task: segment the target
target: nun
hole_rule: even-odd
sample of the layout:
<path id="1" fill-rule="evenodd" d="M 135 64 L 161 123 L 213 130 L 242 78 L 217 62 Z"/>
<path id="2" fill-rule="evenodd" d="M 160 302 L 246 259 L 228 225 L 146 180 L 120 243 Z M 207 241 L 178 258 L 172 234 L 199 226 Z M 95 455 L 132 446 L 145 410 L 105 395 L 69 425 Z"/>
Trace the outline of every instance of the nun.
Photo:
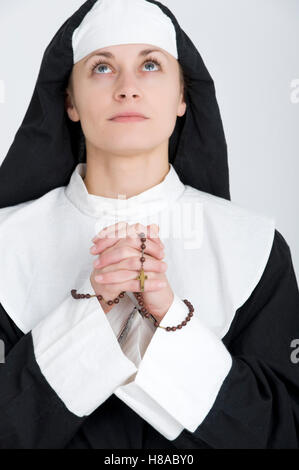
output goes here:
<path id="1" fill-rule="evenodd" d="M 0 168 L 0 340 L 4 352 L 0 365 L 0 448 L 184 449 L 231 448 L 299 448 L 299 357 L 297 347 L 299 335 L 299 293 L 288 243 L 278 230 L 274 219 L 232 202 L 230 197 L 227 147 L 213 81 L 200 54 L 169 9 L 155 0 L 87 0 L 59 29 L 45 50 L 29 107 Z"/>

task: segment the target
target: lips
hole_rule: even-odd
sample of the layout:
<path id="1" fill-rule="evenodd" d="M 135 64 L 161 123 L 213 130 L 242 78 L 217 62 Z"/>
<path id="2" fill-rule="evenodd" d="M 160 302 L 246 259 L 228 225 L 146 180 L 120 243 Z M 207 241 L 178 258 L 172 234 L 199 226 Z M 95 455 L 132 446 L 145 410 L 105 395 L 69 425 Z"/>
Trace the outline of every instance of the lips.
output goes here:
<path id="1" fill-rule="evenodd" d="M 124 118 L 135 117 L 147 119 L 148 118 L 144 115 L 140 113 L 134 112 L 124 112 L 126 113 L 122 113 L 115 115 L 111 118 L 109 119 L 112 120 L 118 118 Z"/>

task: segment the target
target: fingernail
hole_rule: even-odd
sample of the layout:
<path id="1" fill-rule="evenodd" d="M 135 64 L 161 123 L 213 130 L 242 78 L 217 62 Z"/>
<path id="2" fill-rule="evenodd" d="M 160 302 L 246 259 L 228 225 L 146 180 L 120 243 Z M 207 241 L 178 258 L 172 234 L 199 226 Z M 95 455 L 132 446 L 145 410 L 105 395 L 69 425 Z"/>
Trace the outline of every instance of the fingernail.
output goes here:
<path id="1" fill-rule="evenodd" d="M 95 253 L 97 252 L 97 247 L 96 246 L 92 246 L 90 249 L 90 253 L 94 254 Z"/>

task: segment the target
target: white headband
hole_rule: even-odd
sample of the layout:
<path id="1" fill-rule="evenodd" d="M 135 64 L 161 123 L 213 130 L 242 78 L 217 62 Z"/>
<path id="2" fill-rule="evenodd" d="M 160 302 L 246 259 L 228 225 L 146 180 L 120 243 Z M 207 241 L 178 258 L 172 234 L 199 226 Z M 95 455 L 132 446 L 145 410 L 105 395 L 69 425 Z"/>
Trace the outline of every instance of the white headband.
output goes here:
<path id="1" fill-rule="evenodd" d="M 175 28 L 170 18 L 162 12 L 158 6 L 144 0 L 98 0 L 91 9 L 85 16 L 81 23 L 73 32 L 72 40 L 74 64 L 92 52 L 98 49 L 109 46 L 134 43 L 148 44 L 160 47 L 178 59 Z"/>

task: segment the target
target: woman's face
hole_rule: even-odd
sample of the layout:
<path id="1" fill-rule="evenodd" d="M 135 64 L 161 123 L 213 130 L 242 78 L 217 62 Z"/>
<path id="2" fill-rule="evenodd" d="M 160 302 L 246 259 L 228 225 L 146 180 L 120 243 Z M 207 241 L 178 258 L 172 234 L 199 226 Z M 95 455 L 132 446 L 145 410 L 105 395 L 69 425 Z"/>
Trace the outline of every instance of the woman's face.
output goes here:
<path id="1" fill-rule="evenodd" d="M 81 125 L 87 144 L 104 151 L 122 155 L 155 148 L 167 141 L 173 132 L 177 117 L 185 113 L 186 105 L 183 101 L 183 89 L 180 81 L 178 61 L 171 55 L 163 49 L 147 44 L 129 44 L 106 47 L 93 52 L 75 64 L 72 71 L 67 89 L 66 108 L 69 118 L 73 121 L 81 121 Z M 118 122 L 110 120 L 114 114 L 131 111 L 144 114 L 148 119 L 136 122 Z M 111 53 L 112 57 L 96 55 L 101 52 Z M 147 54 L 143 53 L 144 49 L 156 51 Z"/>

